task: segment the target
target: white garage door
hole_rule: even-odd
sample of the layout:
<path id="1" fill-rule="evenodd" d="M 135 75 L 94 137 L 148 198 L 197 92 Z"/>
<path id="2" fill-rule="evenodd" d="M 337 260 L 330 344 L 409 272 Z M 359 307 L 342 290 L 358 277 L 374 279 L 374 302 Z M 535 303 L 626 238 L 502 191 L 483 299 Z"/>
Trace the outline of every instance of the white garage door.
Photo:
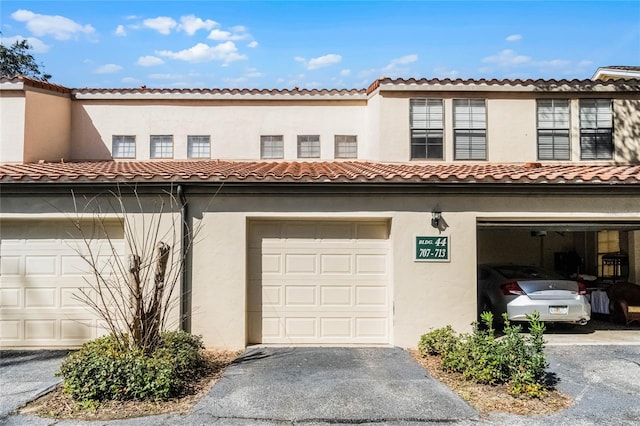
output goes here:
<path id="1" fill-rule="evenodd" d="M 388 234 L 388 222 L 308 222 L 304 221 L 272 222 L 250 223 L 249 256 L 248 306 L 249 342 L 254 343 L 295 344 L 385 344 L 390 342 L 391 300 Z"/>
<path id="2" fill-rule="evenodd" d="M 66 347 L 78 345 L 97 336 L 97 318 L 83 304 L 74 298 L 80 288 L 88 288 L 85 278 L 91 279 L 87 266 L 77 252 L 80 242 L 74 229 L 68 220 L 45 220 L 13 221 L 4 220 L 0 224 L 0 343 L 3 348 L 10 347 Z M 108 233 L 119 254 L 124 252 L 123 228 L 115 223 L 108 226 Z M 110 251 L 106 240 L 102 237 L 91 240 L 92 251 L 106 255 L 100 257 L 100 262 L 106 262 Z"/>

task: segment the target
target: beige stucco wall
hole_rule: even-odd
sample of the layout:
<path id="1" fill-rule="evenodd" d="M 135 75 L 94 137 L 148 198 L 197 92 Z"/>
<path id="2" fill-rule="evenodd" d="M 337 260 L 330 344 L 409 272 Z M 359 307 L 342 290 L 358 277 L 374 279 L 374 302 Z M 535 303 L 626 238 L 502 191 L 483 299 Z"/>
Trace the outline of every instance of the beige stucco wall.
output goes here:
<path id="1" fill-rule="evenodd" d="M 476 259 L 486 259 L 486 254 L 477 254 L 477 220 L 582 220 L 603 220 L 632 221 L 640 226 L 640 198 L 624 196 L 554 195 L 518 195 L 502 196 L 477 194 L 457 195 L 362 195 L 317 197 L 311 192 L 306 195 L 271 194 L 264 197 L 249 195 L 189 196 L 189 208 L 194 226 L 198 231 L 192 257 L 192 332 L 203 335 L 206 346 L 212 347 L 243 348 L 247 342 L 246 320 L 247 280 L 247 223 L 253 219 L 356 220 L 384 219 L 389 221 L 394 312 L 391 344 L 406 347 L 415 347 L 420 335 L 432 328 L 450 324 L 460 331 L 469 331 L 476 314 Z M 430 226 L 431 212 L 434 208 L 440 210 L 449 227 L 441 234 L 451 237 L 451 261 L 444 263 L 414 262 L 414 237 L 420 235 L 440 235 Z M 3 196 L 2 217 L 43 217 L 59 215 L 52 207 L 53 199 L 45 200 L 40 197 Z M 70 197 L 59 197 L 54 204 L 62 211 L 73 211 Z M 638 244 L 630 237 L 629 248 L 636 263 Z M 567 248 L 566 241 L 561 241 L 553 247 Z M 535 259 L 539 256 L 538 247 L 531 247 Z"/>
<path id="2" fill-rule="evenodd" d="M 71 101 L 68 94 L 61 94 L 29 90 L 25 92 L 26 100 L 25 118 L 26 122 L 24 137 L 24 162 L 36 162 L 40 160 L 51 161 L 70 160 L 71 109 Z"/>
<path id="3" fill-rule="evenodd" d="M 0 91 L 0 162 L 7 163 L 19 163 L 23 162 L 24 148 L 25 118 L 25 98 L 23 92 L 15 91 Z"/>
<path id="4" fill-rule="evenodd" d="M 334 159 L 334 135 L 357 135 L 359 144 L 364 144 L 366 113 L 364 101 L 343 102 L 331 101 L 266 102 L 214 101 L 137 102 L 133 101 L 76 101 L 73 106 L 73 128 L 72 133 L 73 157 L 77 159 L 111 159 L 112 135 L 136 135 L 136 158 L 142 160 L 149 159 L 150 135 L 174 135 L 174 159 L 187 159 L 187 135 L 211 135 L 211 158 L 239 160 L 260 159 L 260 135 L 284 135 L 284 160 L 297 160 L 297 135 L 320 135 L 321 149 L 321 160 Z"/>
<path id="5" fill-rule="evenodd" d="M 613 111 L 614 109 L 614 122 L 615 160 L 619 162 L 625 162 L 640 163 L 640 100 L 626 100 L 618 99 L 614 101 Z"/>
<path id="6" fill-rule="evenodd" d="M 401 162 L 410 161 L 410 99 L 424 97 L 443 99 L 444 115 L 444 161 L 454 161 L 453 99 L 474 98 L 486 99 L 487 125 L 487 161 L 505 163 L 538 161 L 537 150 L 537 98 L 544 98 L 550 95 L 536 93 L 524 94 L 520 93 L 446 92 L 423 93 L 419 92 L 383 92 L 378 98 L 376 108 L 379 112 L 380 127 L 369 126 L 379 131 L 379 137 L 370 139 L 377 142 L 380 146 L 371 148 L 372 160 Z M 614 126 L 615 162 L 640 162 L 640 101 L 632 98 L 638 96 L 625 94 L 625 99 L 614 99 Z M 570 98 L 570 109 L 571 161 L 580 161 L 580 135 L 579 100 L 575 94 L 567 94 L 559 98 Z M 609 96 L 615 98 L 616 93 Z"/>

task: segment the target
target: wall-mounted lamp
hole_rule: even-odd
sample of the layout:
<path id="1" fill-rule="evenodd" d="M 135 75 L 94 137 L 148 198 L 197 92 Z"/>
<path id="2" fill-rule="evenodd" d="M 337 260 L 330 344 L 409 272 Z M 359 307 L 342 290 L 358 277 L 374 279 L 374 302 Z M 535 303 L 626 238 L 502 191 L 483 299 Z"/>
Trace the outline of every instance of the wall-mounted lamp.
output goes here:
<path id="1" fill-rule="evenodd" d="M 431 226 L 434 228 L 438 229 L 440 225 L 440 221 L 442 220 L 441 214 L 442 213 L 438 211 L 434 211 L 433 213 L 432 211 Z"/>
<path id="2" fill-rule="evenodd" d="M 439 211 L 433 211 L 432 213 L 431 224 L 432 227 L 437 229 L 441 232 L 442 232 L 448 228 L 448 224 L 447 223 L 442 216 L 442 213 Z"/>

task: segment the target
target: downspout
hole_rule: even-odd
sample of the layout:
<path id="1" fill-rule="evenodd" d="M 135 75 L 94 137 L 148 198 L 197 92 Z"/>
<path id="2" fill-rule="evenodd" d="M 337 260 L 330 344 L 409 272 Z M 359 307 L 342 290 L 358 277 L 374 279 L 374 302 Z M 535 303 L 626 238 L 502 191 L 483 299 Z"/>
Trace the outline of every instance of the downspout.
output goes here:
<path id="1" fill-rule="evenodd" d="M 184 189 L 182 185 L 177 185 L 177 193 L 180 203 L 181 235 L 181 254 L 182 270 L 180 286 L 180 327 L 182 331 L 191 332 L 191 291 L 189 277 L 190 273 L 188 260 L 191 231 L 188 219 L 188 205 Z"/>

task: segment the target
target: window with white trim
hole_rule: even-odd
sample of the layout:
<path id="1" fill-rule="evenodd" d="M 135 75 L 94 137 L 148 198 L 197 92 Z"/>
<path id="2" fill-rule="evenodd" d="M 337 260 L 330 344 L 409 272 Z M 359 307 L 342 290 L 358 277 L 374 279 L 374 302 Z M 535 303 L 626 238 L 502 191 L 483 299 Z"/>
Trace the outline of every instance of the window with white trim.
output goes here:
<path id="1" fill-rule="evenodd" d="M 335 153 L 334 151 L 335 158 L 357 158 L 357 135 L 335 135 Z"/>
<path id="2" fill-rule="evenodd" d="M 486 108 L 484 99 L 457 99 L 453 100 L 454 124 L 454 160 L 486 160 Z"/>
<path id="3" fill-rule="evenodd" d="M 284 150 L 283 135 L 262 135 L 260 139 L 261 159 L 282 159 L 284 156 Z"/>
<path id="4" fill-rule="evenodd" d="M 210 143 L 210 136 L 206 135 L 188 135 L 187 138 L 188 158 L 210 158 L 211 154 Z"/>
<path id="5" fill-rule="evenodd" d="M 136 157 L 136 143 L 135 136 L 129 135 L 112 135 L 112 157 L 115 158 L 132 158 L 132 159 Z"/>
<path id="6" fill-rule="evenodd" d="M 541 99 L 537 101 L 537 126 L 538 160 L 570 160 L 570 113 L 569 100 L 565 99 Z"/>
<path id="7" fill-rule="evenodd" d="M 173 158 L 173 135 L 151 135 L 150 138 L 150 158 Z"/>
<path id="8" fill-rule="evenodd" d="M 581 160 L 605 160 L 613 158 L 613 124 L 612 101 L 609 99 L 582 99 L 580 102 L 580 136 Z"/>
<path id="9" fill-rule="evenodd" d="M 297 135 L 297 154 L 298 158 L 320 158 L 320 135 Z"/>
<path id="10" fill-rule="evenodd" d="M 443 103 L 442 99 L 410 99 L 410 106 L 411 153 L 411 159 L 443 159 Z"/>

